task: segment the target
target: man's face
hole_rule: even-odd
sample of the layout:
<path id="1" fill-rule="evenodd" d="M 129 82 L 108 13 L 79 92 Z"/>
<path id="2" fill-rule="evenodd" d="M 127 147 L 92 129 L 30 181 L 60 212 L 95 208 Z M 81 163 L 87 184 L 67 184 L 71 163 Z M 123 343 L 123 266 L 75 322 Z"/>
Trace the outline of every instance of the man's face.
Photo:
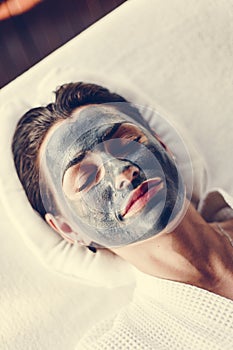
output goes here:
<path id="1" fill-rule="evenodd" d="M 132 243 L 151 237 L 165 228 L 181 209 L 184 199 L 184 188 L 181 178 L 174 162 L 162 145 L 151 132 L 125 114 L 120 112 L 116 108 L 106 105 L 96 105 L 86 107 L 76 112 L 71 119 L 64 122 L 49 136 L 43 158 L 43 173 L 47 174 L 53 184 L 53 190 L 57 199 L 60 212 L 55 214 L 65 214 L 71 227 L 81 228 L 93 241 L 104 246 L 114 247 Z"/>

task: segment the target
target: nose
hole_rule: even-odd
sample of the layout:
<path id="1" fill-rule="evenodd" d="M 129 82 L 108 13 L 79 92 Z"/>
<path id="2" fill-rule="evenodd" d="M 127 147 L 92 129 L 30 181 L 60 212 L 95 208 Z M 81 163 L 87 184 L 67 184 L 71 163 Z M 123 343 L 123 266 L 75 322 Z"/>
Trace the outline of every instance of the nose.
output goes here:
<path id="1" fill-rule="evenodd" d="M 122 170 L 115 178 L 115 188 L 118 190 L 122 190 L 126 188 L 132 183 L 133 179 L 137 178 L 139 174 L 139 170 L 136 166 L 132 165 L 126 165 Z"/>

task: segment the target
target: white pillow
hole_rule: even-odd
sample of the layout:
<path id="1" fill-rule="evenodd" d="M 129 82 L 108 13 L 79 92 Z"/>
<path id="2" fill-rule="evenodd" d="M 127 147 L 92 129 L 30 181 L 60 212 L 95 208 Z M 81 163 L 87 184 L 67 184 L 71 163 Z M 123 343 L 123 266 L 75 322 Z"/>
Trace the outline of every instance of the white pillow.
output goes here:
<path id="1" fill-rule="evenodd" d="M 120 94 L 133 103 L 154 107 L 148 96 L 143 96 L 142 91 L 137 91 L 128 82 L 113 78 L 109 80 L 105 77 L 83 72 L 55 69 L 43 79 L 35 90 L 33 99 L 25 94 L 25 99 L 14 97 L 14 101 L 1 106 L 1 130 L 0 147 L 2 157 L 1 161 L 4 166 L 1 170 L 0 181 L 0 196 L 10 218 L 15 225 L 16 233 L 20 232 L 24 240 L 43 263 L 48 267 L 58 272 L 74 277 L 87 284 L 99 286 L 115 287 L 134 282 L 134 275 L 130 265 L 106 249 L 102 249 L 94 253 L 84 247 L 67 243 L 44 222 L 32 209 L 28 201 L 16 174 L 11 153 L 11 142 L 17 121 L 28 109 L 49 103 L 55 97 L 51 93 L 59 85 L 73 81 L 85 81 L 100 84 Z M 146 113 L 145 117 L 156 132 L 177 157 L 177 161 L 182 164 L 182 149 L 178 148 L 177 135 L 170 123 L 174 121 L 172 117 L 168 117 L 169 122 L 161 121 L 159 115 L 161 111 L 165 118 L 164 112 L 156 105 L 158 114 Z M 176 126 L 188 149 L 192 160 L 193 169 L 194 199 L 196 205 L 206 186 L 206 172 L 203 160 L 190 141 L 191 137 L 186 130 Z"/>

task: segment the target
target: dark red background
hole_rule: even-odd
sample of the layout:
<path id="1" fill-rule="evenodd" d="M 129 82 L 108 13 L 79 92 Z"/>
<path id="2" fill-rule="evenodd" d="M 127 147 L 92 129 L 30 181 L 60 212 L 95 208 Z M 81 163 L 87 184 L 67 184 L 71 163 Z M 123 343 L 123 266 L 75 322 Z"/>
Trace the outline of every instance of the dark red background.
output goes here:
<path id="1" fill-rule="evenodd" d="M 39 4 L 28 12 L 2 21 L 0 21 L 0 87 L 2 87 L 19 75 L 53 51 L 121 4 L 127 0 L 45 0 Z"/>

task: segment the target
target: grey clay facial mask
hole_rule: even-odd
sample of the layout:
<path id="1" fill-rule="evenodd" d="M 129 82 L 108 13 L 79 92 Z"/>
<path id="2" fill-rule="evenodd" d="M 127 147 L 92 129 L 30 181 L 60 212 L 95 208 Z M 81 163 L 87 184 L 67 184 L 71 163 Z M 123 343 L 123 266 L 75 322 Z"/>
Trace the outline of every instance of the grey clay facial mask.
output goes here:
<path id="1" fill-rule="evenodd" d="M 140 241 L 151 237 L 162 231 L 178 214 L 181 210 L 185 199 L 185 188 L 181 176 L 173 159 L 163 146 L 150 131 L 126 114 L 108 105 L 91 105 L 82 109 L 59 125 L 47 141 L 41 162 L 40 175 L 40 186 L 42 199 L 46 210 L 57 217 L 62 216 L 74 232 L 78 232 L 85 242 L 89 242 L 106 247 L 116 247 Z"/>

